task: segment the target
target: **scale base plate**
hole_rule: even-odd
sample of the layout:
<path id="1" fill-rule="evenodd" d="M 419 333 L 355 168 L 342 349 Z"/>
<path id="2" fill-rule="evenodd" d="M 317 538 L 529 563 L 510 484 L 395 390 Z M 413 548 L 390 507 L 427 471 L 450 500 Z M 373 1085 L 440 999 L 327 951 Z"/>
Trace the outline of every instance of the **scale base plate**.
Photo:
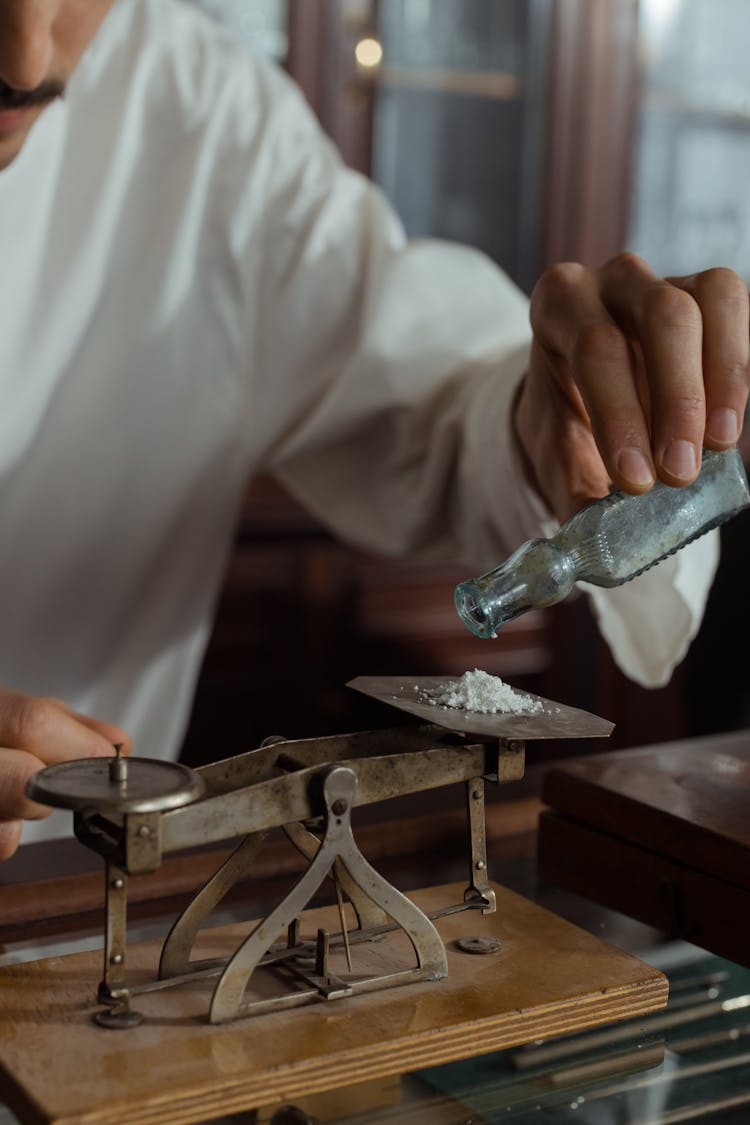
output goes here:
<path id="1" fill-rule="evenodd" d="M 206 1016 L 212 981 L 199 980 L 175 988 L 137 994 L 135 1001 L 145 1020 L 129 1030 L 107 1030 L 92 1022 L 102 957 L 96 950 L 0 968 L 0 1092 L 23 1123 L 86 1121 L 90 1125 L 150 1122 L 178 1125 L 369 1081 L 656 1011 L 667 1003 L 668 982 L 663 973 L 499 885 L 491 884 L 497 896 L 497 912 L 485 915 L 475 909 L 443 916 L 435 921 L 448 955 L 448 977 L 211 1026 Z M 399 931 L 376 942 L 352 946 L 353 970 L 381 971 L 411 956 L 410 944 Z M 206 930 L 198 937 L 196 957 L 227 956 L 251 928 L 252 922 Z M 161 942 L 149 941 L 127 946 L 127 974 L 131 988 L 155 978 Z M 423 911 L 438 910 L 462 900 L 464 882 L 408 893 Z M 339 928 L 335 906 L 304 913 L 303 935 L 323 926 L 333 933 Z M 460 951 L 458 941 L 467 938 L 497 939 L 498 951 L 481 955 Z M 344 953 L 331 969 L 345 977 Z"/>

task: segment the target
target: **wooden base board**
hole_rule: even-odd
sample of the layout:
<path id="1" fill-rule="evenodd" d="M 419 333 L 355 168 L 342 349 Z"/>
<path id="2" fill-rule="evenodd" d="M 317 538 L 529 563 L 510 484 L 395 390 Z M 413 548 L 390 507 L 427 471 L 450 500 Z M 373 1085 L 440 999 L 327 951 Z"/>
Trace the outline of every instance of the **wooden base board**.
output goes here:
<path id="1" fill-rule="evenodd" d="M 136 996 L 132 1005 L 145 1014 L 144 1023 L 127 1030 L 105 1030 L 91 1021 L 101 969 L 100 953 L 78 953 L 0 969 L 0 1093 L 24 1123 L 115 1125 L 130 1123 L 179 1125 L 410 1071 L 658 1010 L 666 1004 L 669 984 L 661 972 L 508 890 L 496 885 L 497 912 L 485 916 L 475 909 L 443 916 L 436 924 L 447 948 L 449 973 L 443 981 L 423 982 L 216 1025 L 208 1024 L 206 1015 L 213 982 L 203 980 Z M 402 958 L 402 968 L 414 965 L 410 946 L 401 933 L 352 947 L 354 973 L 393 966 L 394 958 Z M 245 923 L 203 931 L 195 957 L 228 956 L 253 926 Z M 151 940 L 127 947 L 127 974 L 131 987 L 154 978 L 161 943 Z M 433 911 L 461 901 L 465 884 L 453 884 L 410 893 L 422 910 Z M 326 907 L 303 915 L 302 934 L 313 936 L 317 928 L 338 929 L 336 909 Z M 478 935 L 498 938 L 500 950 L 483 956 L 458 950 L 457 938 Z M 331 970 L 347 975 L 339 953 Z"/>

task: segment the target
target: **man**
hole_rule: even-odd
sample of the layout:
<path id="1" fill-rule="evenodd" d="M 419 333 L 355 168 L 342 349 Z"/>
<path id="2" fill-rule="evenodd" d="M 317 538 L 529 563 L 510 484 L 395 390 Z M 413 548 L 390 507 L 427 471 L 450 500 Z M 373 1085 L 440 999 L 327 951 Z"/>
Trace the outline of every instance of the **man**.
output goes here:
<path id="1" fill-rule="evenodd" d="M 740 277 L 724 269 L 666 282 L 639 259 L 625 255 L 594 271 L 564 263 L 545 274 L 529 303 L 490 262 L 475 251 L 427 241 L 410 245 L 378 190 L 343 167 L 298 93 L 278 70 L 249 54 L 180 0 L 1 0 L 0 10 L 0 189 L 2 442 L 0 448 L 1 595 L 0 696 L 0 857 L 16 849 L 23 820 L 45 813 L 22 795 L 26 778 L 45 763 L 111 752 L 115 741 L 146 755 L 174 755 L 179 747 L 239 502 L 248 476 L 270 471 L 342 537 L 385 553 L 459 558 L 476 570 L 492 567 L 521 541 L 615 485 L 638 494 L 658 477 L 677 488 L 696 478 L 702 446 L 724 449 L 736 442 L 747 396 L 748 296 Z M 663 683 L 697 629 L 716 558 L 715 536 L 707 537 L 629 588 L 596 594 L 601 626 L 629 675 Z"/>

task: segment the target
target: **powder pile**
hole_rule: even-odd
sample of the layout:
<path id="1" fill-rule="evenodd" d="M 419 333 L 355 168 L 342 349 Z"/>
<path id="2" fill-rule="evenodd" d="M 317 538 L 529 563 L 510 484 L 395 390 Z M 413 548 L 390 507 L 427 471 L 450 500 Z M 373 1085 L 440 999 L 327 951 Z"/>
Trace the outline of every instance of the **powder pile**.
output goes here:
<path id="1" fill-rule="evenodd" d="M 448 707 L 481 713 L 495 713 L 499 712 L 524 713 L 543 711 L 543 705 L 540 700 L 530 698 L 517 692 L 500 678 L 478 669 L 465 673 L 458 679 L 440 689 L 428 693 L 431 701 Z"/>

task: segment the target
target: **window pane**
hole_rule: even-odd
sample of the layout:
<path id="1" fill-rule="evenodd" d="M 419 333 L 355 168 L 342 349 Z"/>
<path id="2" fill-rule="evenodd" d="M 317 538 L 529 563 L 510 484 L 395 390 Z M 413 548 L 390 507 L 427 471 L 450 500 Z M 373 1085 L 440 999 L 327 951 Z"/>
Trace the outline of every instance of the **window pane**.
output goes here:
<path id="1" fill-rule="evenodd" d="M 640 30 L 643 64 L 643 86 L 639 120 L 629 246 L 649 259 L 660 273 L 683 273 L 718 264 L 732 266 L 750 282 L 750 71 L 746 62 L 750 56 L 750 6 L 746 0 L 640 0 Z"/>
<path id="2" fill-rule="evenodd" d="M 545 4 L 518 0 L 379 0 L 377 33 L 384 51 L 375 104 L 372 173 L 396 207 L 411 237 L 438 236 L 475 245 L 493 257 L 523 286 L 533 279 L 536 267 L 538 240 L 538 173 L 543 135 L 541 116 L 543 69 L 539 64 L 546 31 Z"/>

